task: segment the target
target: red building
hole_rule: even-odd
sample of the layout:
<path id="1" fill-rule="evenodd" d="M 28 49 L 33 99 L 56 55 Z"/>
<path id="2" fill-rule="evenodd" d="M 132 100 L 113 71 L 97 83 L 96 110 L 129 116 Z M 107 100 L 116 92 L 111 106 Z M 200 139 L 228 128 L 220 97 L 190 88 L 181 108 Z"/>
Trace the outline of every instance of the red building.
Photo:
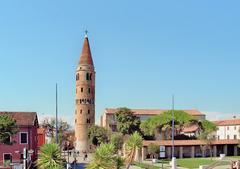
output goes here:
<path id="1" fill-rule="evenodd" d="M 0 168 L 8 161 L 10 161 L 12 165 L 21 165 L 23 162 L 23 150 L 25 147 L 28 151 L 27 163 L 30 165 L 37 157 L 37 145 L 38 141 L 37 134 L 38 122 L 37 113 L 35 112 L 0 112 L 0 116 L 3 115 L 7 115 L 11 117 L 16 120 L 17 129 L 17 133 L 13 136 L 11 136 L 10 141 L 12 144 L 9 145 L 5 144 L 0 144 Z"/>

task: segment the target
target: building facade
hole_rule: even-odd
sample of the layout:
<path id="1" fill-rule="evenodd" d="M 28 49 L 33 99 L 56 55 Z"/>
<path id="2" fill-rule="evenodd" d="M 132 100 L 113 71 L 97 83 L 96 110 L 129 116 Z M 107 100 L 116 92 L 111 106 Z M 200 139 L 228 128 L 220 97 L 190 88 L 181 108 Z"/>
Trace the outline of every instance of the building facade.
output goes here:
<path id="1" fill-rule="evenodd" d="M 95 73 L 93 61 L 91 53 L 91 51 L 87 34 L 86 33 L 82 50 L 80 57 L 80 60 L 76 70 L 76 87 L 75 120 L 75 146 L 77 150 L 81 152 L 86 151 L 90 151 L 91 147 L 88 142 L 88 137 L 87 133 L 88 129 L 91 125 L 95 124 Z"/>
<path id="2" fill-rule="evenodd" d="M 230 120 L 226 120 L 214 121 L 213 122 L 217 125 L 218 129 L 215 134 L 215 136 L 217 140 L 233 140 L 240 139 L 240 119 L 228 119 Z"/>
<path id="3" fill-rule="evenodd" d="M 26 148 L 29 153 L 27 160 L 28 164 L 31 165 L 36 160 L 38 151 L 37 146 L 38 140 L 37 136 L 38 120 L 36 112 L 0 112 L 0 116 L 3 115 L 7 115 L 16 120 L 17 133 L 9 138 L 10 143 L 12 144 L 0 144 L 0 167 L 9 162 L 15 166 L 19 166 L 23 165 L 23 149 Z"/>

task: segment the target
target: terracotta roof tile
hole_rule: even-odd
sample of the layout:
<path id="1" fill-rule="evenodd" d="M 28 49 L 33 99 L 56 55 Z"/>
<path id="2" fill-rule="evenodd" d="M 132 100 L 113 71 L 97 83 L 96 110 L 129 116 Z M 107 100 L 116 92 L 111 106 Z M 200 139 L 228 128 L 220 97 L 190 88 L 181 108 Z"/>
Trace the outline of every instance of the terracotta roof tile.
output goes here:
<path id="1" fill-rule="evenodd" d="M 234 125 L 240 125 L 240 119 L 228 119 L 230 120 L 225 120 L 213 121 L 217 126 L 221 126 Z"/>
<path id="2" fill-rule="evenodd" d="M 16 120 L 16 124 L 20 126 L 25 125 L 34 125 L 37 119 L 37 113 L 35 112 L 0 112 L 0 115 L 7 115 L 11 117 Z"/>
<path id="3" fill-rule="evenodd" d="M 187 133 L 189 133 L 197 131 L 199 128 L 199 126 L 197 125 L 192 125 L 190 126 L 184 127 L 182 132 Z"/>
<path id="4" fill-rule="evenodd" d="M 140 115 L 155 115 L 160 114 L 166 111 L 169 111 L 166 109 L 131 109 L 135 114 Z M 182 110 L 185 111 L 187 113 L 188 113 L 193 116 L 204 116 L 206 115 L 197 110 Z M 113 114 L 117 112 L 117 109 L 115 108 L 106 108 L 105 111 L 107 114 Z"/>

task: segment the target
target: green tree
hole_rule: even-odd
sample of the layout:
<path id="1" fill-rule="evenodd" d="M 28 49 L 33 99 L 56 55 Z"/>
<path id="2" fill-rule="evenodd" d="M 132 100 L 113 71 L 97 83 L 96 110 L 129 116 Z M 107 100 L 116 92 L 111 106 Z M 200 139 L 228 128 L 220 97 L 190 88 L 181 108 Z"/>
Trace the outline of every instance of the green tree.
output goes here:
<path id="1" fill-rule="evenodd" d="M 42 124 L 41 125 L 46 131 L 47 136 L 51 138 L 51 143 L 56 143 L 56 119 L 52 118 L 45 118 Z M 58 135 L 59 145 L 62 146 L 63 146 L 64 142 L 68 140 L 66 132 L 69 130 L 70 126 L 67 122 L 60 119 L 58 122 Z"/>
<path id="2" fill-rule="evenodd" d="M 88 136 L 90 143 L 91 143 L 96 146 L 98 146 L 102 143 L 107 143 L 108 141 L 108 133 L 106 129 L 102 127 L 98 126 L 94 125 L 96 126 L 91 126 L 88 131 Z"/>
<path id="3" fill-rule="evenodd" d="M 156 116 L 149 118 L 143 122 L 141 123 L 140 127 L 144 134 L 150 136 L 156 135 L 156 133 L 163 132 L 165 132 L 170 133 L 172 129 L 172 110 L 171 110 L 164 112 Z M 174 110 L 174 127 L 176 131 L 177 135 L 178 134 L 182 131 L 183 127 L 192 123 L 197 123 L 197 122 L 192 116 L 185 112 L 181 110 Z M 167 134 L 168 138 L 166 139 L 170 139 L 171 138 L 171 134 Z"/>
<path id="4" fill-rule="evenodd" d="M 143 140 L 141 136 L 138 132 L 134 132 L 126 141 L 125 146 L 126 154 L 128 158 L 126 159 L 127 165 L 126 164 L 126 169 L 130 169 L 129 168 L 133 161 L 135 156 L 136 150 L 142 147 L 142 140 Z"/>
<path id="5" fill-rule="evenodd" d="M 0 118 L 0 143 L 7 144 L 11 144 L 10 139 L 11 136 L 15 134 L 16 134 L 17 131 L 16 120 L 7 115 L 1 115 Z"/>
<path id="6" fill-rule="evenodd" d="M 123 159 L 115 154 L 115 149 L 113 144 L 101 144 L 96 150 L 93 156 L 93 157 L 92 161 L 88 164 L 86 168 L 89 169 L 120 169 L 123 165 Z"/>
<path id="7" fill-rule="evenodd" d="M 200 126 L 201 124 L 201 131 L 199 137 L 198 135 L 198 139 L 204 141 L 202 142 L 206 143 L 201 145 L 201 149 L 203 154 L 203 156 L 205 156 L 206 150 L 209 149 L 211 158 L 212 160 L 212 142 L 215 140 L 214 133 L 217 129 L 217 127 L 214 123 L 207 120 L 202 120 Z"/>
<path id="8" fill-rule="evenodd" d="M 141 124 L 139 117 L 135 116 L 133 112 L 129 109 L 124 107 L 125 108 L 119 108 L 116 113 L 117 126 L 117 130 L 123 134 L 131 134 L 135 132 L 136 131 L 140 132 L 140 122 Z"/>
<path id="9" fill-rule="evenodd" d="M 61 158 L 61 154 L 60 147 L 56 144 L 45 144 L 40 148 L 40 152 L 36 165 L 39 169 L 62 169 L 64 168 L 63 159 Z"/>
<path id="10" fill-rule="evenodd" d="M 122 148 L 124 141 L 122 133 L 113 133 L 110 138 L 110 142 L 114 145 L 115 149 L 115 152 L 117 152 L 122 149 Z"/>
<path id="11" fill-rule="evenodd" d="M 156 158 L 156 155 L 160 153 L 160 150 L 158 145 L 151 143 L 148 147 L 148 153 L 152 154 L 151 155 L 151 158 L 155 158 L 154 157 Z"/>

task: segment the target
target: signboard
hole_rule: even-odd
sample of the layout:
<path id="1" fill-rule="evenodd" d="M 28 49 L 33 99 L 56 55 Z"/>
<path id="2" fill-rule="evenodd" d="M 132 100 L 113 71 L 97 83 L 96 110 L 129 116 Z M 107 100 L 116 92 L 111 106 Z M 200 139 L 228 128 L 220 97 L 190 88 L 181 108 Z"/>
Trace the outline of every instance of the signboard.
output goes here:
<path id="1" fill-rule="evenodd" d="M 165 146 L 160 146 L 160 158 L 165 158 L 166 156 L 166 150 Z"/>

